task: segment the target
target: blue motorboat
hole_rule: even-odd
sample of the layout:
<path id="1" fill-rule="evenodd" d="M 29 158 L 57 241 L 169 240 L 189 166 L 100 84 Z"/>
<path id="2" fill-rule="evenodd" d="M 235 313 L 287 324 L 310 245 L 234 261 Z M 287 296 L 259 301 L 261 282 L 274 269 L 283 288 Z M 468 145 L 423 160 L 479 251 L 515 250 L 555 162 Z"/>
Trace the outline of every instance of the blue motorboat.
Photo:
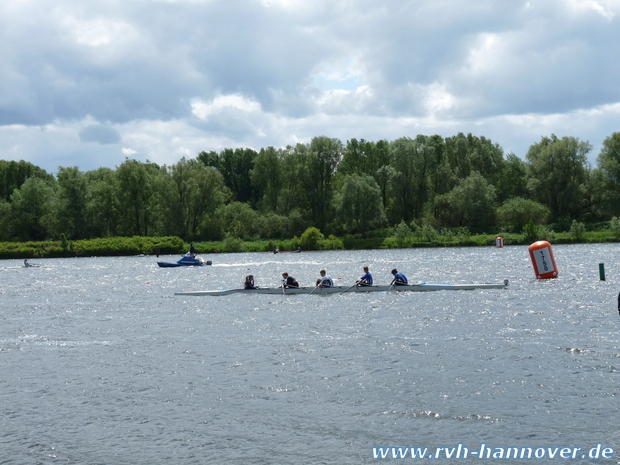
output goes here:
<path id="1" fill-rule="evenodd" d="M 201 266 L 210 265 L 213 263 L 210 261 L 204 261 L 201 257 L 197 256 L 193 256 L 188 253 L 185 255 L 175 263 L 169 262 L 157 262 L 158 266 L 163 267 L 170 267 L 193 266 Z"/>

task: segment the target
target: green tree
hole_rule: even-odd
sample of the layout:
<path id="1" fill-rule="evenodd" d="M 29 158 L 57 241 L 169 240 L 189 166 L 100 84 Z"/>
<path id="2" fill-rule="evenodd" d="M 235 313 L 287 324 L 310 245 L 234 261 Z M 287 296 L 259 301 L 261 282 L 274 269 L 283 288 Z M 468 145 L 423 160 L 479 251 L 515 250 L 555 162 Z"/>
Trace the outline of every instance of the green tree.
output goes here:
<path id="1" fill-rule="evenodd" d="M 397 175 L 396 170 L 392 166 L 386 165 L 382 165 L 377 171 L 374 175 L 376 181 L 379 188 L 384 207 L 384 211 L 387 212 L 393 202 L 390 194 L 393 188 L 393 183 L 394 179 Z"/>
<path id="2" fill-rule="evenodd" d="M 303 233 L 300 239 L 300 246 L 305 250 L 318 250 L 320 242 L 326 239 L 319 229 L 315 227 L 310 227 Z"/>
<path id="3" fill-rule="evenodd" d="M 36 177 L 50 182 L 54 182 L 54 177 L 42 169 L 28 162 L 22 160 L 18 161 L 10 161 L 0 160 L 0 197 L 9 202 L 13 190 L 20 188 L 26 180 L 32 177 Z"/>
<path id="4" fill-rule="evenodd" d="M 116 236 L 120 234 L 119 226 L 121 209 L 119 204 L 118 185 L 115 171 L 103 167 L 96 170 L 86 172 L 85 176 L 88 188 L 86 205 L 87 229 L 87 237 L 105 237 Z"/>
<path id="5" fill-rule="evenodd" d="M 614 216 L 620 215 L 620 132 L 615 132 L 604 140 L 602 149 L 597 159 L 598 166 L 600 171 L 604 188 L 604 200 L 609 213 Z"/>
<path id="6" fill-rule="evenodd" d="M 430 166 L 431 151 L 425 136 L 418 136 L 415 140 L 406 137 L 395 140 L 391 145 L 392 165 L 396 172 L 392 181 L 392 185 L 394 197 L 395 217 L 404 219 L 407 223 L 420 216 L 424 203 L 428 199 L 427 177 Z"/>
<path id="7" fill-rule="evenodd" d="M 59 167 L 57 175 L 58 189 L 57 202 L 56 206 L 57 210 L 55 216 L 58 224 L 57 235 L 64 233 L 68 239 L 82 239 L 86 237 L 87 219 L 87 180 L 83 173 L 76 167 Z"/>
<path id="8" fill-rule="evenodd" d="M 515 197 L 529 198 L 529 191 L 527 187 L 528 178 L 527 175 L 527 166 L 526 162 L 511 152 L 506 156 L 506 160 L 500 173 L 498 182 L 495 186 L 497 190 L 498 200 L 503 201 Z"/>
<path id="9" fill-rule="evenodd" d="M 118 189 L 117 194 L 120 206 L 120 219 L 125 225 L 124 233 L 130 235 L 148 236 L 152 221 L 152 214 L 154 207 L 155 185 L 154 180 L 159 168 L 156 164 L 142 163 L 136 160 L 127 159 L 116 170 L 117 185 Z"/>
<path id="10" fill-rule="evenodd" d="M 344 175 L 350 174 L 363 175 L 374 175 L 379 168 L 390 163 L 389 147 L 389 143 L 383 140 L 376 142 L 365 141 L 364 139 L 358 140 L 354 138 L 347 142 L 346 146 L 343 153 L 343 158 L 339 168 L 339 172 Z"/>
<path id="11" fill-rule="evenodd" d="M 0 241 L 7 241 L 11 240 L 11 225 L 12 219 L 11 208 L 11 204 L 2 198 L 0 198 Z"/>
<path id="12" fill-rule="evenodd" d="M 260 198 L 262 198 L 262 205 L 266 211 L 277 212 L 279 203 L 284 186 L 283 178 L 283 170 L 282 151 L 276 149 L 270 146 L 266 149 L 261 149 L 257 156 L 253 160 L 254 167 L 250 172 L 251 181 Z"/>
<path id="13" fill-rule="evenodd" d="M 53 218 L 52 211 L 52 205 L 54 201 L 56 184 L 36 177 L 32 177 L 27 179 L 18 189 L 14 190 L 11 196 L 11 215 L 13 219 L 13 236 L 22 241 L 33 240 L 44 240 L 49 238 L 48 227 Z"/>
<path id="14" fill-rule="evenodd" d="M 251 208 L 249 204 L 238 202 L 233 202 L 217 209 L 217 218 L 226 234 L 232 237 L 248 240 L 255 239 L 257 222 L 259 215 L 256 211 Z"/>
<path id="15" fill-rule="evenodd" d="M 308 203 L 310 207 L 313 223 L 320 228 L 324 228 L 332 218 L 333 178 L 342 155 L 342 144 L 339 140 L 322 136 L 313 138 L 307 150 L 303 151 L 303 165 L 301 180 Z"/>
<path id="16" fill-rule="evenodd" d="M 497 210 L 497 217 L 501 225 L 507 227 L 512 227 L 517 232 L 522 231 L 526 224 L 530 223 L 534 225 L 544 224 L 548 220 L 550 213 L 547 207 L 535 201 L 518 197 L 513 197 L 502 204 Z"/>
<path id="17" fill-rule="evenodd" d="M 573 137 L 564 137 L 560 139 L 553 135 L 549 138 L 543 137 L 540 142 L 531 146 L 527 154 L 529 180 L 528 185 L 534 199 L 549 207 L 552 221 L 568 225 L 572 219 L 579 219 L 583 213 L 590 205 L 587 195 L 586 184 L 590 168 L 587 159 L 587 155 L 591 149 L 591 145 Z"/>
<path id="18" fill-rule="evenodd" d="M 380 189 L 373 177 L 370 176 L 346 175 L 342 189 L 336 196 L 336 209 L 338 216 L 348 229 L 364 232 L 384 222 L 386 218 L 384 212 Z"/>
<path id="19" fill-rule="evenodd" d="M 194 240 L 200 236 L 201 227 L 208 218 L 212 214 L 229 198 L 229 190 L 225 187 L 223 178 L 219 171 L 213 167 L 205 165 L 197 160 L 187 160 L 183 158 L 169 169 L 173 188 L 168 199 L 172 207 L 171 215 L 177 213 L 179 223 L 182 227 L 179 233 L 186 240 Z"/>
<path id="20" fill-rule="evenodd" d="M 235 149 L 225 149 L 218 154 L 214 152 L 202 152 L 196 157 L 207 166 L 212 166 L 218 169 L 223 176 L 225 184 L 230 190 L 233 199 L 240 202 L 249 202 L 253 204 L 256 202 L 250 174 L 253 167 L 253 161 L 257 154 L 253 149 L 248 148 L 244 149 L 239 148 Z"/>
<path id="21" fill-rule="evenodd" d="M 495 185 L 502 170 L 504 161 L 503 155 L 503 151 L 499 145 L 483 137 L 474 136 L 470 133 L 466 137 L 462 132 L 454 136 L 445 139 L 445 144 L 446 156 L 453 173 L 453 182 L 457 184 L 461 180 L 467 177 L 474 171 L 478 172 L 490 183 Z"/>
<path id="22" fill-rule="evenodd" d="M 437 200 L 442 202 L 441 207 L 444 222 L 451 226 L 462 226 L 478 229 L 488 227 L 493 225 L 494 221 L 495 208 L 494 204 L 496 196 L 495 189 L 480 173 L 474 171 L 471 175 L 461 181 L 449 194 L 437 197 Z"/>

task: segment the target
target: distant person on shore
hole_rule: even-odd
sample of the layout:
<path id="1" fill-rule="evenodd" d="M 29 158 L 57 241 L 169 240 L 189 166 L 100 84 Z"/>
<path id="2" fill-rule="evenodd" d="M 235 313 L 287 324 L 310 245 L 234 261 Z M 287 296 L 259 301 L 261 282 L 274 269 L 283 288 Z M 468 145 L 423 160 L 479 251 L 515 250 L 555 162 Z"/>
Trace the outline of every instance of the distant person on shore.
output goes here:
<path id="1" fill-rule="evenodd" d="M 406 276 L 402 273 L 398 272 L 397 269 L 393 269 L 391 273 L 394 277 L 390 285 L 406 285 L 408 284 L 408 280 Z"/>
<path id="2" fill-rule="evenodd" d="M 245 277 L 244 289 L 257 289 L 257 286 L 255 286 L 254 277 L 253 275 L 249 275 Z"/>
<path id="3" fill-rule="evenodd" d="M 297 288 L 299 287 L 299 283 L 295 278 L 291 276 L 286 272 L 282 274 L 283 280 L 283 284 L 281 285 L 285 288 Z"/>
<path id="4" fill-rule="evenodd" d="M 321 270 L 320 273 L 321 278 L 317 279 L 316 286 L 319 287 L 333 287 L 334 283 L 332 279 L 329 275 L 327 275 L 325 270 Z"/>
<path id="5" fill-rule="evenodd" d="M 372 275 L 369 271 L 369 267 L 364 265 L 363 269 L 365 273 L 360 279 L 357 283 L 358 285 L 363 286 L 372 286 L 373 284 L 373 279 Z"/>

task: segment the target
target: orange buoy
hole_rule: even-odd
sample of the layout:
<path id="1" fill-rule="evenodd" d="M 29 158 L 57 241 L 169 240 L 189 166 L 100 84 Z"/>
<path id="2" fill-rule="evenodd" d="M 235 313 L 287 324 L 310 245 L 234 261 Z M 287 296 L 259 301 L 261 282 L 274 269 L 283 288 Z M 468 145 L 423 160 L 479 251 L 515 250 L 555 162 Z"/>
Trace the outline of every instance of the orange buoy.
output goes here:
<path id="1" fill-rule="evenodd" d="M 540 279 L 545 279 L 556 278 L 558 275 L 557 265 L 555 261 L 550 243 L 546 241 L 537 241 L 529 246 L 529 251 L 536 277 Z"/>
<path id="2" fill-rule="evenodd" d="M 497 237 L 496 240 L 496 247 L 499 248 L 503 248 L 503 238 L 501 237 Z"/>

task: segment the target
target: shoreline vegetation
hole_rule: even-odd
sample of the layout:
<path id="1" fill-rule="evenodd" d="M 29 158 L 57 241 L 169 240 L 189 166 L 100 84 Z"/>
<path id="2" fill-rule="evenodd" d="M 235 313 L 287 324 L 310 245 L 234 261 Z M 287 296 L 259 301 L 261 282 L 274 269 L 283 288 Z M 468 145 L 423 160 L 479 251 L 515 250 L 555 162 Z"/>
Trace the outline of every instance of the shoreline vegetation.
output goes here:
<path id="1" fill-rule="evenodd" d="M 316 228 L 308 228 L 301 236 L 286 240 L 261 240 L 245 241 L 239 238 L 229 236 L 224 241 L 193 242 L 194 246 L 198 254 L 257 252 L 295 252 L 300 248 L 302 252 L 321 250 L 361 250 L 407 248 L 458 247 L 495 247 L 497 237 L 502 237 L 504 246 L 515 245 L 529 245 L 539 240 L 548 240 L 552 245 L 557 244 L 620 242 L 620 234 L 614 230 L 585 231 L 579 228 L 557 233 L 545 228 L 535 228 L 522 234 L 508 233 L 471 235 L 466 231 L 419 232 L 403 231 L 395 227 L 390 235 L 338 237 L 331 235 L 326 237 Z M 0 242 L 0 259 L 58 258 L 68 257 L 120 256 L 185 254 L 189 249 L 189 243 L 176 236 L 156 237 L 132 236 L 134 237 L 115 237 L 72 241 L 64 240 L 50 241 Z"/>

